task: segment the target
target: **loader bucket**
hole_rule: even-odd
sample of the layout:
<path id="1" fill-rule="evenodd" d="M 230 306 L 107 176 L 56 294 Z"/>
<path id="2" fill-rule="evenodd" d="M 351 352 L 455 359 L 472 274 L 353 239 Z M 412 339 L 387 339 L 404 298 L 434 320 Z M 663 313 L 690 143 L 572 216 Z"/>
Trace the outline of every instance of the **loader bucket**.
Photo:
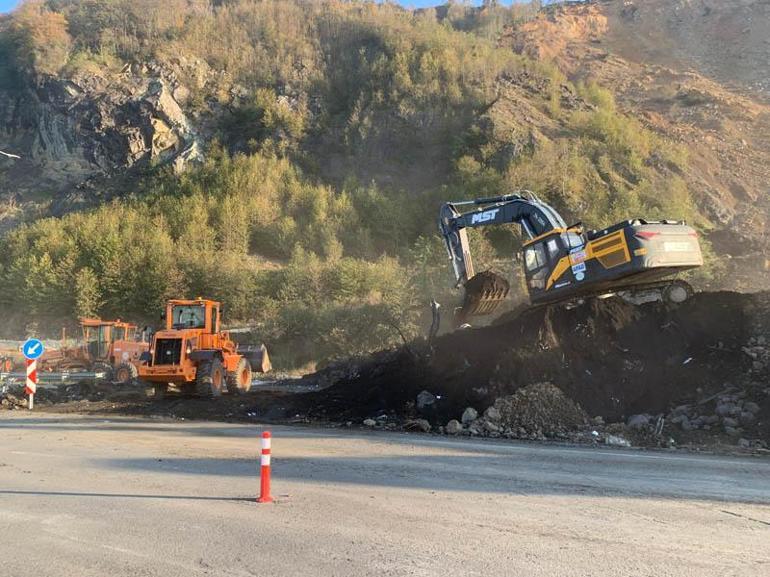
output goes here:
<path id="1" fill-rule="evenodd" d="M 463 304 L 457 313 L 458 324 L 463 324 L 470 316 L 481 316 L 493 314 L 500 306 L 508 295 L 510 288 L 509 282 L 503 277 L 491 271 L 484 271 L 475 275 L 464 284 L 465 296 Z"/>
<path id="2" fill-rule="evenodd" d="M 246 358 L 247 358 L 254 372 L 265 373 L 269 372 L 272 368 L 271 362 L 268 353 L 267 349 L 263 343 L 262 345 L 254 349 L 242 352 L 241 354 Z"/>

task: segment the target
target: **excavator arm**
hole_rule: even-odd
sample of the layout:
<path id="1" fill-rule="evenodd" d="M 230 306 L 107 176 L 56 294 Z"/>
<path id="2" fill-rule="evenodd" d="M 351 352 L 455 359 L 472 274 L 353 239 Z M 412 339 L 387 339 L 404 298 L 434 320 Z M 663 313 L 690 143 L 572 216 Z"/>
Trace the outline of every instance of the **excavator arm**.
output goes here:
<path id="1" fill-rule="evenodd" d="M 464 324 L 468 317 L 491 314 L 497 310 L 509 293 L 510 285 L 505 278 L 491 271 L 475 272 L 466 229 L 492 225 L 518 224 L 530 240 L 556 229 L 567 229 L 566 224 L 560 215 L 552 208 L 538 199 L 532 192 L 529 198 L 516 194 L 466 201 L 445 203 L 440 210 L 439 228 L 445 242 L 456 280 L 456 287 L 463 286 L 465 290 L 463 306 L 456 312 L 456 324 Z M 475 208 L 462 213 L 457 207 L 470 206 Z"/>
<path id="2" fill-rule="evenodd" d="M 530 240 L 555 229 L 566 229 L 567 225 L 562 218 L 553 208 L 536 198 L 532 192 L 529 198 L 516 194 L 467 201 L 450 202 L 443 205 L 440 213 L 439 228 L 444 240 L 453 268 L 456 280 L 456 286 L 464 285 L 475 276 L 466 229 L 492 225 L 518 224 Z M 475 209 L 460 213 L 458 207 L 471 205 Z"/>

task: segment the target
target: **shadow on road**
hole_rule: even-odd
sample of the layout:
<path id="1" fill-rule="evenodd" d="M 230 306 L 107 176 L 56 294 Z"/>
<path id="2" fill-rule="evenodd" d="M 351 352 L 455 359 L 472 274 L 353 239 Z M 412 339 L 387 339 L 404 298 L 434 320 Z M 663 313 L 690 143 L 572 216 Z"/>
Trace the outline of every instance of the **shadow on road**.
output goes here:
<path id="1" fill-rule="evenodd" d="M 40 491 L 14 490 L 0 490 L 0 495 L 18 495 L 41 496 L 83 497 L 112 498 L 148 499 L 169 500 L 190 500 L 213 501 L 231 501 L 254 502 L 256 498 L 237 497 L 200 496 L 188 495 L 161 495 L 139 494 L 103 493 L 77 492 Z"/>
<path id="2" fill-rule="evenodd" d="M 593 456 L 584 452 L 577 455 L 546 453 L 511 454 L 443 455 L 428 454 L 358 457 L 276 458 L 273 462 L 273 477 L 276 483 L 285 480 L 323 484 L 394 487 L 440 491 L 477 492 L 520 495 L 580 495 L 584 496 L 702 500 L 770 504 L 770 489 L 764 480 L 770 472 L 770 464 L 758 464 L 757 468 L 736 468 L 733 463 L 705 462 L 685 467 L 672 467 L 669 461 L 632 460 L 617 461 L 611 453 Z M 132 458 L 98 460 L 96 465 L 129 470 L 140 470 L 171 474 L 258 477 L 257 459 L 177 458 L 152 459 Z"/>
<path id="3" fill-rule="evenodd" d="M 524 495 L 581 495 L 585 496 L 703 500 L 770 504 L 770 461 L 637 451 L 615 451 L 507 442 L 486 442 L 418 435 L 380 434 L 362 431 L 275 426 L 273 431 L 286 439 L 345 440 L 362 439 L 365 443 L 377 443 L 377 454 L 347 457 L 324 455 L 281 457 L 280 452 L 274 454 L 273 471 L 276 480 L 362 486 Z M 128 431 L 173 436 L 192 435 L 254 441 L 254 458 L 149 458 L 93 459 L 94 466 L 161 474 L 208 475 L 215 477 L 258 477 L 257 435 L 264 426 L 220 423 L 159 421 L 152 419 L 115 419 L 47 416 L 0 419 L 0 431 L 21 433 L 29 430 L 82 431 Z"/>

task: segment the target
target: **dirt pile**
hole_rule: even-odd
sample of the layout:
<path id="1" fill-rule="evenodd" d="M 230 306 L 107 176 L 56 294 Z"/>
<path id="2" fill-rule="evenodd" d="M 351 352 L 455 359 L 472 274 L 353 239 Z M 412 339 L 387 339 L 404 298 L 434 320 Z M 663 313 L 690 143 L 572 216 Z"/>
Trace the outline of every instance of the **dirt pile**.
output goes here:
<path id="1" fill-rule="evenodd" d="M 493 405 L 494 411 L 486 411 L 485 417 L 489 418 L 499 415 L 499 423 L 507 429 L 521 436 L 532 435 L 551 437 L 556 437 L 588 425 L 588 417 L 584 411 L 570 399 L 557 387 L 550 383 L 539 383 L 524 387 L 512 395 L 498 398 Z"/>
<path id="2" fill-rule="evenodd" d="M 345 373 L 336 367 L 336 374 L 347 374 L 327 389 L 309 395 L 309 418 L 361 419 L 386 416 L 406 418 L 421 416 L 440 426 L 460 416 L 467 407 L 489 407 L 502 397 L 500 411 L 510 409 L 510 419 L 528 419 L 526 410 L 514 416 L 536 392 L 541 396 L 547 388 L 524 389 L 532 384 L 550 382 L 592 417 L 600 417 L 608 422 L 625 422 L 628 417 L 639 414 L 664 415 L 685 402 L 697 402 L 732 387 L 737 391 L 760 390 L 754 402 L 762 406 L 769 365 L 755 343 L 770 336 L 770 293 L 742 294 L 725 292 L 700 294 L 674 310 L 658 303 L 635 307 L 619 299 L 592 300 L 572 309 L 554 306 L 531 309 L 489 327 L 461 330 L 441 337 L 431 344 L 423 342 L 354 362 L 355 368 Z M 416 402 L 423 390 L 435 397 L 431 403 Z M 306 378 L 328 382 L 328 375 L 323 372 Z M 579 422 L 578 412 L 572 411 L 568 423 Z M 759 416 L 751 431 L 759 430 Z"/>

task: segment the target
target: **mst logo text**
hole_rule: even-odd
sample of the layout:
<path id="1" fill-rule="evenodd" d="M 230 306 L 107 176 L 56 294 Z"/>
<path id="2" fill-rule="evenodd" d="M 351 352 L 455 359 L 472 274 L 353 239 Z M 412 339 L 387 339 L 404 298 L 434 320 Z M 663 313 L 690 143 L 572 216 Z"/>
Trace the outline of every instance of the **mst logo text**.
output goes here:
<path id="1" fill-rule="evenodd" d="M 495 218 L 500 209 L 498 208 L 473 214 L 471 220 L 471 224 L 474 224 L 491 221 Z"/>

